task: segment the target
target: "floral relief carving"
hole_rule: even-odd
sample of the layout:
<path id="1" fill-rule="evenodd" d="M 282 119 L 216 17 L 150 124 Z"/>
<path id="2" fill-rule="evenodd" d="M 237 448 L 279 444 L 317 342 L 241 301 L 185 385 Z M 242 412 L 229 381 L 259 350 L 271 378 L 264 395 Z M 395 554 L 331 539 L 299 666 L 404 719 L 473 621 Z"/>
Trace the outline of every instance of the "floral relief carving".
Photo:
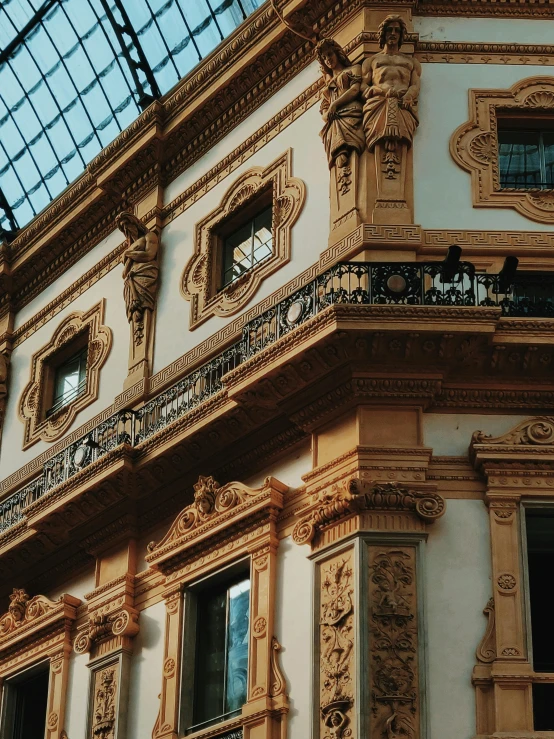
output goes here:
<path id="1" fill-rule="evenodd" d="M 457 164 L 471 174 L 473 205 L 479 207 L 508 207 L 533 220 L 543 223 L 554 223 L 554 193 L 549 191 L 500 187 L 499 154 L 497 131 L 497 113 L 501 110 L 503 115 L 520 111 L 551 111 L 554 107 L 554 77 L 538 76 L 525 79 L 506 90 L 470 90 L 470 120 L 458 128 L 451 137 L 450 152 Z"/>
<path id="2" fill-rule="evenodd" d="M 497 579 L 497 583 L 498 587 L 502 590 L 511 590 L 515 589 L 517 582 L 515 577 L 510 573 L 502 573 Z"/>
<path id="3" fill-rule="evenodd" d="M 352 553 L 339 556 L 321 568 L 320 662 L 320 693 L 321 733 L 322 739 L 340 739 L 352 736 L 355 667 L 354 662 L 354 617 Z"/>
<path id="4" fill-rule="evenodd" d="M 115 667 L 96 672 L 96 682 L 94 694 L 94 701 L 92 731 L 92 737 L 95 739 L 111 739 L 114 735 L 116 714 L 115 716 L 115 709 L 116 693 L 117 689 L 116 668 Z"/>
<path id="5" fill-rule="evenodd" d="M 354 513 L 366 510 L 399 511 L 412 512 L 425 521 L 432 522 L 442 516 L 445 510 L 445 500 L 435 492 L 410 490 L 395 483 L 375 483 L 353 478 L 343 483 L 333 485 L 330 490 L 325 489 L 315 496 L 314 500 L 300 513 L 301 518 L 294 527 L 292 536 L 294 541 L 299 545 L 311 542 L 322 527 Z"/>
<path id="6" fill-rule="evenodd" d="M 292 177 L 292 150 L 289 149 L 266 168 L 256 167 L 248 170 L 228 189 L 219 206 L 196 225 L 195 234 L 194 254 L 186 265 L 181 282 L 182 295 L 191 303 L 190 326 L 192 330 L 213 315 L 228 316 L 237 312 L 252 298 L 263 280 L 291 259 L 291 230 L 300 213 L 306 197 L 306 187 L 300 179 Z M 271 189 L 273 254 L 244 272 L 237 280 L 222 288 L 218 284 L 221 255 L 216 252 L 221 249 L 217 235 L 218 230 L 225 221 L 238 214 L 243 207 L 250 204 L 263 192 Z"/>
<path id="7" fill-rule="evenodd" d="M 67 317 L 53 335 L 49 343 L 33 355 L 31 362 L 31 378 L 22 394 L 19 406 L 19 415 L 24 425 L 24 441 L 23 448 L 26 449 L 38 441 L 54 441 L 64 434 L 78 413 L 98 397 L 100 376 L 100 371 L 107 358 L 112 342 L 112 331 L 103 324 L 104 316 L 104 299 L 86 312 L 77 311 Z M 85 389 L 76 399 L 53 414 L 46 418 L 46 377 L 50 360 L 76 337 L 86 332 L 88 336 L 88 348 Z"/>
<path id="8" fill-rule="evenodd" d="M 370 588 L 369 593 L 370 625 L 371 632 L 369 669 L 371 685 L 371 709 L 377 736 L 416 739 L 419 735 L 418 658 L 418 643 L 415 570 L 415 550 L 411 548 L 401 548 L 384 551 L 372 545 L 369 549 Z"/>

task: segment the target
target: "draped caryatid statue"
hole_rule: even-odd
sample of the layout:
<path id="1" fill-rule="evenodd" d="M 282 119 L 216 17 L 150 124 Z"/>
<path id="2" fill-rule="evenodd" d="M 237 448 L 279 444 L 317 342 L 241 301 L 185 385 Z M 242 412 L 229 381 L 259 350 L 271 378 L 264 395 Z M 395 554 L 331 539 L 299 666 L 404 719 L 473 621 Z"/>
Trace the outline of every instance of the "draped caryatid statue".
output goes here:
<path id="1" fill-rule="evenodd" d="M 124 387 L 130 387 L 136 382 L 150 374 L 151 368 L 153 341 L 152 323 L 158 289 L 159 273 L 158 253 L 159 249 L 159 237 L 157 232 L 146 227 L 142 221 L 129 211 L 124 211 L 118 216 L 117 225 L 126 237 L 126 242 L 122 257 L 124 265 L 122 277 L 124 281 L 123 292 L 127 318 L 130 324 L 131 336 L 129 351 L 129 372 Z"/>
<path id="2" fill-rule="evenodd" d="M 124 267 L 123 273 L 124 285 L 124 296 L 127 318 L 133 326 L 134 340 L 136 344 L 142 343 L 144 336 L 144 320 L 145 312 L 154 310 L 158 284 L 159 269 L 157 259 L 159 242 L 157 234 L 145 227 L 143 223 L 130 212 L 125 211 L 118 217 L 118 227 L 127 238 L 127 247 L 123 253 Z"/>
<path id="3" fill-rule="evenodd" d="M 324 83 L 320 109 L 324 122 L 321 134 L 330 170 L 331 226 L 330 243 L 337 243 L 361 223 L 400 225 L 413 223 L 412 168 L 412 143 L 418 123 L 417 106 L 420 88 L 421 65 L 414 56 L 399 51 L 407 35 L 406 21 L 399 15 L 388 15 L 380 25 L 377 33 L 380 51 L 357 64 L 353 63 L 339 44 L 330 38 L 317 42 L 316 53 L 322 70 Z"/>

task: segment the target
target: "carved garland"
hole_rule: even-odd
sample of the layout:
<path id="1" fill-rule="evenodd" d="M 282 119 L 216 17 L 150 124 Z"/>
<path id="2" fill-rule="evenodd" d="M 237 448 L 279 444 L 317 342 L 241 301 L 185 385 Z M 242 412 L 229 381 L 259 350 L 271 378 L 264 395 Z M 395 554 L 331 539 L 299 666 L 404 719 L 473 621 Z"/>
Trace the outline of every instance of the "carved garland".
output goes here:
<path id="1" fill-rule="evenodd" d="M 152 733 L 154 739 L 174 739 L 179 729 L 180 682 L 182 671 L 182 620 L 184 616 L 184 600 L 180 592 L 192 581 L 203 575 L 208 575 L 235 561 L 249 557 L 251 574 L 249 656 L 247 699 L 241 715 L 225 725 L 226 732 L 240 731 L 245 736 L 278 736 L 286 739 L 286 716 L 288 708 L 285 679 L 279 667 L 277 656 L 281 648 L 274 635 L 276 559 L 277 544 L 276 519 L 283 506 L 286 487 L 273 478 L 267 478 L 260 489 L 252 489 L 237 481 L 221 486 L 210 476 L 201 476 L 194 487 L 194 501 L 180 513 L 161 542 L 150 544 L 146 559 L 150 566 L 161 571 L 165 577 L 163 582 L 166 605 L 166 628 L 159 715 Z M 214 736 L 214 727 L 205 730 L 205 736 Z"/>
<path id="2" fill-rule="evenodd" d="M 194 254 L 187 264 L 183 274 L 181 286 L 184 297 L 191 302 L 190 328 L 194 329 L 212 315 L 228 316 L 237 312 L 252 298 L 262 281 L 291 259 L 291 229 L 298 217 L 305 201 L 306 190 L 303 181 L 292 177 L 292 150 L 289 149 L 266 168 L 255 167 L 245 172 L 226 193 L 219 206 L 196 225 Z M 273 254 L 247 271 L 239 278 L 223 289 L 218 289 L 216 273 L 219 263 L 217 231 L 223 222 L 254 201 L 268 188 L 272 188 L 272 210 Z"/>
<path id="3" fill-rule="evenodd" d="M 79 600 L 69 595 L 63 595 L 57 602 L 40 595 L 31 598 L 23 589 L 14 589 L 10 597 L 10 604 L 7 612 L 0 617 L 0 685 L 5 685 L 8 680 L 19 672 L 48 658 L 50 672 L 48 692 L 46 730 L 45 739 L 63 739 L 65 733 L 63 729 L 66 691 L 69 667 L 69 655 L 71 648 L 71 627 L 77 616 L 77 608 L 80 604 Z"/>
<path id="4" fill-rule="evenodd" d="M 86 312 L 74 312 L 65 319 L 55 332 L 49 343 L 33 355 L 31 363 L 31 378 L 22 395 L 19 407 L 19 415 L 24 425 L 24 450 L 40 440 L 54 441 L 64 434 L 80 411 L 97 399 L 99 391 L 99 372 L 106 360 L 112 343 L 112 331 L 103 324 L 105 304 L 103 300 Z M 73 401 L 49 417 L 45 417 L 47 363 L 57 353 L 70 345 L 73 340 L 84 332 L 88 332 L 88 346 L 86 386 L 84 392 Z"/>
<path id="5" fill-rule="evenodd" d="M 455 131 L 450 142 L 450 152 L 457 164 L 471 174 L 473 203 L 475 207 L 502 207 L 513 208 L 523 215 L 541 223 L 554 224 L 554 190 L 500 188 L 499 156 L 497 116 L 499 111 L 510 113 L 554 113 L 554 78 L 538 76 L 525 79 L 506 90 L 470 90 L 470 119 Z"/>

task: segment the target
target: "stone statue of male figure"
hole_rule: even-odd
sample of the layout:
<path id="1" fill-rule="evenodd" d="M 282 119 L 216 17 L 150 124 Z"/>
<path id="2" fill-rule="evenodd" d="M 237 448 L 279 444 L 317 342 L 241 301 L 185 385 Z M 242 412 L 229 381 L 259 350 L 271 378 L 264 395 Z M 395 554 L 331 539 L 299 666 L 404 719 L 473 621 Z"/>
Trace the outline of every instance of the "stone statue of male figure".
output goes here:
<path id="1" fill-rule="evenodd" d="M 417 112 L 417 102 L 420 86 L 421 65 L 416 59 L 399 52 L 407 31 L 405 21 L 399 15 L 388 15 L 379 26 L 379 44 L 382 51 L 364 61 L 362 67 L 362 94 L 364 98 L 363 123 L 368 151 L 373 151 L 376 145 L 382 142 L 386 151 L 394 151 L 400 141 L 410 147 L 418 123 Z"/>

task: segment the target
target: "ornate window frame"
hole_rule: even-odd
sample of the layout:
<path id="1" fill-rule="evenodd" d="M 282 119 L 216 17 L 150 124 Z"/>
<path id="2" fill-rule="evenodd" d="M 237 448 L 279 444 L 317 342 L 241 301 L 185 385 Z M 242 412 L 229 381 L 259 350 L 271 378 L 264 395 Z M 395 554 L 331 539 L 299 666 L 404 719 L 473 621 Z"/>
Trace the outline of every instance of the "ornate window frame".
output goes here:
<path id="1" fill-rule="evenodd" d="M 58 601 L 52 601 L 44 596 L 38 595 L 32 598 L 22 589 L 14 589 L 10 599 L 9 611 L 0 617 L 0 687 L 9 678 L 29 667 L 45 660 L 49 660 L 49 681 L 45 739 L 64 739 L 64 725 L 65 703 L 69 668 L 69 655 L 71 651 L 71 627 L 77 617 L 77 609 L 81 601 L 65 593 Z"/>
<path id="2" fill-rule="evenodd" d="M 165 640 L 159 715 L 152 734 L 153 739 L 174 739 L 179 736 L 181 677 L 183 662 L 183 635 L 185 611 L 184 590 L 200 578 L 213 574 L 242 559 L 249 558 L 251 578 L 249 652 L 247 699 L 240 716 L 194 733 L 194 738 L 224 736 L 242 730 L 244 739 L 251 737 L 285 737 L 288 706 L 285 681 L 277 661 L 280 646 L 274 636 L 275 590 L 278 539 L 275 519 L 284 506 L 284 494 L 289 488 L 270 476 L 260 489 L 252 489 L 239 482 L 232 482 L 220 487 L 213 478 L 201 476 L 195 486 L 194 502 L 180 513 L 161 542 L 149 545 L 149 554 L 145 557 L 151 568 L 161 571 L 164 576 L 163 594 L 166 604 Z"/>
<path id="3" fill-rule="evenodd" d="M 61 437 L 69 427 L 78 413 L 97 399 L 99 391 L 99 373 L 106 360 L 112 344 L 112 331 L 104 325 L 105 299 L 101 301 L 86 312 L 77 311 L 72 313 L 62 322 L 53 335 L 49 343 L 33 355 L 31 362 L 31 379 L 23 391 L 19 406 L 19 416 L 24 425 L 24 438 L 23 449 L 27 449 L 40 440 L 51 442 Z M 70 346 L 73 341 L 88 331 L 87 379 L 85 391 L 73 401 L 48 418 L 45 414 L 45 405 L 48 393 L 48 362 L 59 352 Z"/>
<path id="4" fill-rule="evenodd" d="M 477 663 L 473 671 L 473 682 L 476 691 L 477 735 L 486 737 L 500 733 L 530 732 L 525 736 L 533 736 L 532 684 L 538 682 L 554 682 L 554 676 L 534 673 L 527 634 L 523 561 L 525 557 L 521 532 L 522 508 L 529 501 L 550 505 L 554 500 L 554 417 L 535 417 L 521 423 L 504 435 L 495 438 L 475 431 L 470 446 L 470 457 L 474 465 L 486 478 L 486 502 L 489 512 L 491 542 L 493 595 L 484 608 L 489 623 L 476 653 Z"/>
<path id="5" fill-rule="evenodd" d="M 498 133 L 497 112 L 546 112 L 554 115 L 554 77 L 538 76 L 524 79 L 508 89 L 473 89 L 469 91 L 469 105 L 470 119 L 456 130 L 450 139 L 450 152 L 457 164 L 471 174 L 473 206 L 478 207 L 501 207 L 512 208 L 524 216 L 541 223 L 554 224 L 554 190 L 522 190 L 514 188 L 500 188 L 500 176 L 498 156 Z"/>
<path id="6" fill-rule="evenodd" d="M 195 228 L 194 253 L 185 268 L 181 282 L 182 295 L 191 303 L 190 318 L 190 328 L 194 329 L 213 315 L 225 317 L 237 312 L 248 303 L 264 280 L 289 261 L 291 257 L 291 229 L 298 217 L 305 201 L 306 187 L 302 180 L 292 177 L 292 149 L 288 149 L 266 168 L 256 167 L 249 169 L 235 181 L 225 194 L 219 206 L 198 223 Z M 219 263 L 218 252 L 222 247 L 217 232 L 219 226 L 255 201 L 270 187 L 272 192 L 273 229 L 273 255 L 248 270 L 239 278 L 225 287 L 218 289 L 217 273 Z"/>

